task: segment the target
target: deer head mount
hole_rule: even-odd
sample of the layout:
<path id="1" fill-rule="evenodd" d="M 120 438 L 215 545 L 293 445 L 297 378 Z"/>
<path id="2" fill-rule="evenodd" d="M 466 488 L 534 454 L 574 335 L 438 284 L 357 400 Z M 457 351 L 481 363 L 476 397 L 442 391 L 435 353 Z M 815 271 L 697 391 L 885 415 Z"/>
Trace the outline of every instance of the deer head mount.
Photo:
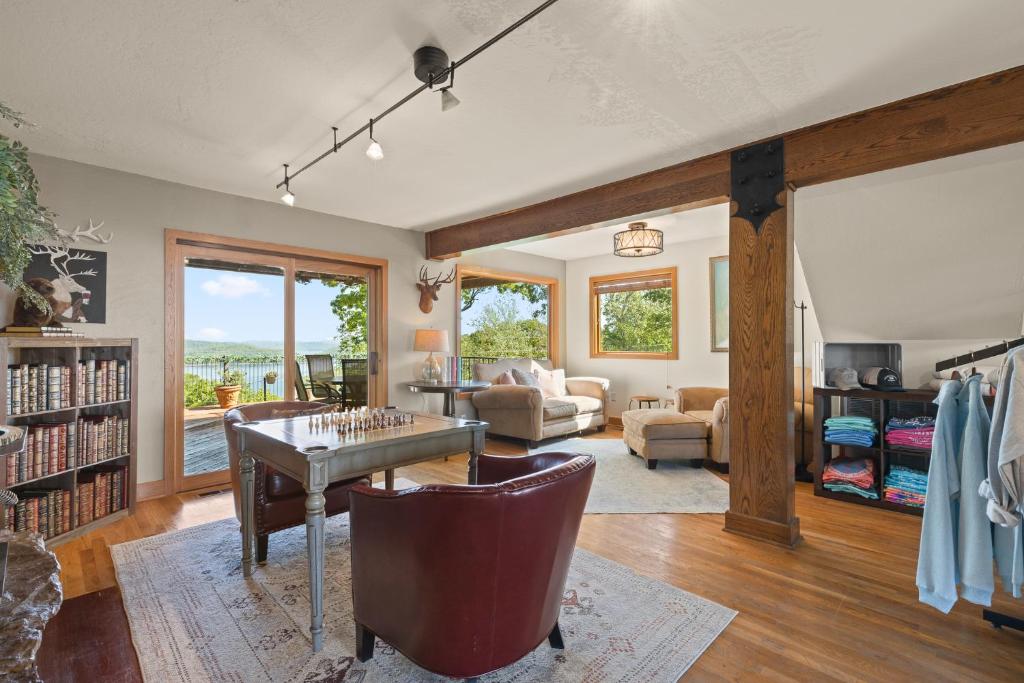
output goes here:
<path id="1" fill-rule="evenodd" d="M 438 300 L 438 291 L 443 284 L 447 284 L 453 282 L 455 278 L 455 271 L 454 267 L 446 277 L 439 274 L 432 281 L 428 273 L 427 267 L 423 266 L 420 270 L 417 286 L 420 291 L 419 309 L 424 313 L 432 312 L 433 302 Z"/>

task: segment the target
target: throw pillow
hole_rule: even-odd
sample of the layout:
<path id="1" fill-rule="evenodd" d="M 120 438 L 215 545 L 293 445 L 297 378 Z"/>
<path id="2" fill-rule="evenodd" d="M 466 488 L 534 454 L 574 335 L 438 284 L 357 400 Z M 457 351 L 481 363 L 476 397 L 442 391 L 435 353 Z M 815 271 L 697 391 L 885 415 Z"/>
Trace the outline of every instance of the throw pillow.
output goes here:
<path id="1" fill-rule="evenodd" d="M 505 371 L 496 377 L 494 383 L 496 385 L 513 385 L 517 384 L 516 380 L 511 371 Z"/>
<path id="2" fill-rule="evenodd" d="M 543 394 L 547 398 L 556 398 L 565 396 L 567 392 L 566 386 L 565 373 L 563 369 L 549 371 L 542 369 L 533 369 L 533 374 L 537 379 Z"/>
<path id="3" fill-rule="evenodd" d="M 531 373 L 513 368 L 511 372 L 515 380 L 516 384 L 540 388 L 539 380 Z"/>

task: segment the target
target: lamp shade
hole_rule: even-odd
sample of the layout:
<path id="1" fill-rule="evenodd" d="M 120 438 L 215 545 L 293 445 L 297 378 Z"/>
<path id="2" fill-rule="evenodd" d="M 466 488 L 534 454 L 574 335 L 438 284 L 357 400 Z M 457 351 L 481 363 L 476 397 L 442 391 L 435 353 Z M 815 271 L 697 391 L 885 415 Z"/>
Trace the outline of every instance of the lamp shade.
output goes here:
<path id="1" fill-rule="evenodd" d="M 449 352 L 450 348 L 449 343 L 449 338 L 447 330 L 425 329 L 419 329 L 415 331 L 414 351 L 429 352 Z"/>
<path id="2" fill-rule="evenodd" d="M 648 227 L 646 221 L 630 223 L 627 230 L 615 233 L 613 237 L 614 254 L 623 257 L 641 257 L 659 254 L 663 251 L 664 239 L 662 231 Z"/>

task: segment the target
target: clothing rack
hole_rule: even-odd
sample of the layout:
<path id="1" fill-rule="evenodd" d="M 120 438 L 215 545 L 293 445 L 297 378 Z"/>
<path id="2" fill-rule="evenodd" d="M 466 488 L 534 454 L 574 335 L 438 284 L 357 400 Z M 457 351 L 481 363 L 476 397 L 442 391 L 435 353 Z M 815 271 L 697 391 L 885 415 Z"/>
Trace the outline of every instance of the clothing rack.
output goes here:
<path id="1" fill-rule="evenodd" d="M 983 349 L 979 351 L 972 351 L 964 355 L 958 356 L 936 363 L 935 370 L 940 371 L 958 367 L 981 360 L 1001 355 L 1006 353 L 1010 350 L 1019 346 L 1024 346 L 1024 336 L 1015 340 L 1008 342 L 1003 342 Z"/>
<path id="2" fill-rule="evenodd" d="M 983 619 L 991 623 L 995 628 L 999 629 L 1005 626 L 1012 629 L 1024 631 L 1024 619 L 1019 618 L 1007 615 L 1002 613 L 987 609 L 983 609 L 982 614 Z"/>

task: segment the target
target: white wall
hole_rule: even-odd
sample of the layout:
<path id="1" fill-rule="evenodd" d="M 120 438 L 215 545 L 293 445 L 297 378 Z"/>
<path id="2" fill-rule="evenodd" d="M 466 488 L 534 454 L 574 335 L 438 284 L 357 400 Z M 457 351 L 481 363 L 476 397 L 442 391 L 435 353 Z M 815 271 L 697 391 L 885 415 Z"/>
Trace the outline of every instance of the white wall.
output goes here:
<path id="1" fill-rule="evenodd" d="M 403 383 L 412 379 L 421 354 L 411 352 L 414 329 L 421 327 L 445 328 L 454 335 L 455 305 L 454 286 L 444 286 L 431 314 L 422 314 L 418 307 L 419 294 L 415 285 L 419 267 L 426 263 L 432 270 L 453 265 L 423 261 L 423 234 L 210 191 L 35 154 L 30 158 L 41 185 L 41 203 L 57 212 L 60 226 L 67 228 L 93 220 L 106 222 L 104 228 L 116 234 L 108 245 L 82 244 L 83 248 L 108 251 L 107 323 L 74 326 L 90 336 L 132 336 L 140 339 L 139 483 L 163 478 L 164 228 L 171 228 L 384 258 L 389 260 L 389 403 L 412 408 L 421 407 L 420 400 L 409 393 Z M 463 261 L 560 278 L 565 274 L 563 262 L 494 250 Z M 0 323 L 9 322 L 13 298 L 8 290 L 0 288 Z"/>
<path id="2" fill-rule="evenodd" d="M 723 236 L 666 245 L 664 252 L 657 256 L 634 260 L 608 255 L 568 261 L 566 265 L 566 367 L 568 375 L 585 375 L 605 377 L 611 380 L 612 399 L 609 413 L 616 416 L 628 408 L 629 396 L 639 394 L 654 394 L 665 398 L 673 396 L 676 388 L 690 386 L 728 387 L 728 353 L 711 352 L 709 258 L 728 254 L 727 225 L 723 225 Z M 591 358 L 589 351 L 589 278 L 593 276 L 656 268 L 675 265 L 678 269 L 679 359 L 674 361 L 600 358 Z M 808 360 L 815 340 L 821 338 L 798 258 L 795 270 L 795 299 L 807 301 L 807 318 Z M 797 351 L 799 347 L 799 318 L 795 317 L 794 331 Z"/>
<path id="3" fill-rule="evenodd" d="M 1020 191 L 1024 184 L 1024 147 L 1021 143 L 802 189 L 796 193 L 795 218 L 797 244 L 806 260 L 806 274 L 815 296 L 822 331 L 827 341 L 893 341 L 903 344 L 904 385 L 915 388 L 928 381 L 935 362 L 1020 335 L 1024 298 L 1024 224 L 1020 209 Z M 985 363 L 1000 363 L 1001 357 Z"/>

